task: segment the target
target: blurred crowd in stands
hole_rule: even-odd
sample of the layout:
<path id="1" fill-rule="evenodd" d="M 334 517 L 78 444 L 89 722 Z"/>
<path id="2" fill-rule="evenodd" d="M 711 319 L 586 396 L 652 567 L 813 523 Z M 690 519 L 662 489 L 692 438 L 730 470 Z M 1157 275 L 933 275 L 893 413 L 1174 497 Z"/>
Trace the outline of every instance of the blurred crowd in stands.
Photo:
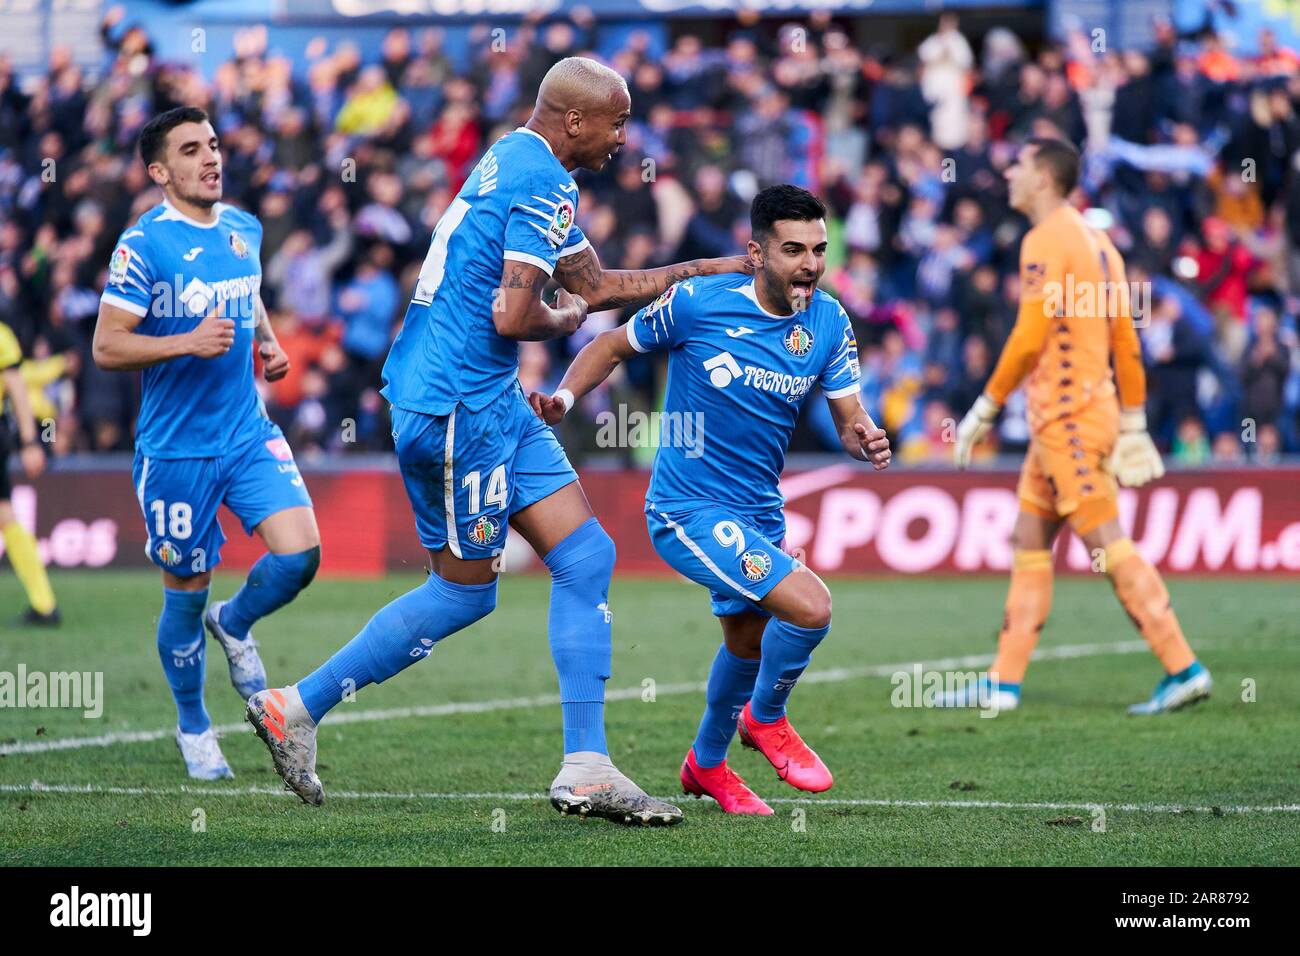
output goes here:
<path id="1" fill-rule="evenodd" d="M 840 299 L 858 330 L 865 405 L 890 431 L 903 461 L 949 461 L 945 430 L 977 397 L 1016 315 L 1018 247 L 1028 222 L 1008 209 L 1002 173 L 1027 135 L 1058 135 L 1086 148 L 1085 177 L 1076 200 L 1126 255 L 1130 280 L 1149 290 L 1141 320 L 1153 434 L 1177 463 L 1265 461 L 1299 450 L 1300 358 L 1296 328 L 1300 291 L 1300 58 L 1264 33 L 1256 55 L 1242 56 L 1209 29 L 1185 36 L 1160 23 L 1151 49 L 1111 50 L 1089 30 L 1033 51 L 1005 27 L 988 30 L 975 48 L 949 13 L 916 49 L 876 49 L 826 15 L 772 29 L 738 25 L 724 46 L 710 47 L 684 29 L 658 57 L 635 31 L 608 62 L 629 79 L 633 113 L 625 149 L 603 174 L 580 173 L 582 226 L 608 268 L 635 268 L 741 251 L 748 236 L 748 199 L 764 184 L 793 181 L 819 193 L 833 211 L 824 288 Z M 269 48 L 264 27 L 238 32 L 233 56 L 207 80 L 194 65 L 159 61 L 146 29 L 113 9 L 104 23 L 105 65 L 93 82 L 60 50 L 36 88 L 26 92 L 0 60 L 0 320 L 14 328 L 31 359 L 25 368 L 42 416 L 59 419 L 57 452 L 130 449 L 138 376 L 99 372 L 88 356 L 109 254 L 122 228 L 160 199 L 133 147 L 140 127 L 154 113 L 181 103 L 206 107 L 223 142 L 226 199 L 254 211 L 264 224 L 263 295 L 294 370 L 265 391 L 266 406 L 300 453 L 390 447 L 378 373 L 407 301 L 435 223 L 487 145 L 528 118 L 539 79 L 558 58 L 594 48 L 591 20 L 528 20 L 503 43 L 483 26 L 469 71 L 455 71 L 438 29 L 392 30 L 377 62 L 365 62 L 353 45 L 312 40 L 300 70 Z M 565 435 L 570 448 L 595 450 L 590 419 L 616 401 L 653 409 L 662 385 L 663 357 L 640 357 L 582 408 L 586 416 Z M 553 385 L 578 347 L 631 312 L 596 313 L 570 341 L 524 345 L 520 375 L 527 387 Z M 813 401 L 796 440 L 795 450 L 838 449 L 823 402 Z M 1020 449 L 1028 439 L 1022 406 L 1011 402 L 996 434 L 1002 450 Z"/>

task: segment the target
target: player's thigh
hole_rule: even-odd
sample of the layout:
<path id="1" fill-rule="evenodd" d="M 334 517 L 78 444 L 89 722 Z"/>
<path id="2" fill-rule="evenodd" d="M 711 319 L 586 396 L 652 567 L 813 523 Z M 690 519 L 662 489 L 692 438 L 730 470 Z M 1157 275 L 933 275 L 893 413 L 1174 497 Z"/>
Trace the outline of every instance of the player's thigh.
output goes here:
<path id="1" fill-rule="evenodd" d="M 223 494 L 219 460 L 214 458 L 194 459 L 159 459 L 137 454 L 133 468 L 133 480 L 147 532 L 146 552 L 152 562 L 166 574 L 179 579 L 188 579 L 212 570 L 220 563 L 222 546 L 226 540 L 217 518 L 217 511 Z"/>
<path id="2" fill-rule="evenodd" d="M 782 551 L 774 537 L 764 533 L 753 518 L 721 508 L 704 508 L 680 513 L 651 508 L 647 512 L 647 524 L 653 546 L 662 559 L 681 574 L 710 590 L 715 615 L 724 616 L 755 610 L 766 597 L 799 566 L 793 557 Z"/>
<path id="3" fill-rule="evenodd" d="M 255 440 L 246 443 L 228 454 L 222 461 L 224 483 L 223 500 L 239 520 L 246 534 L 258 533 L 272 552 L 283 554 L 297 553 L 317 546 L 320 542 L 311 500 L 287 442 L 278 426 L 266 419 L 261 425 L 261 432 Z"/>
<path id="4" fill-rule="evenodd" d="M 829 590 L 819 576 L 801 564 L 795 571 L 784 577 L 763 600 L 760 606 L 774 616 L 795 626 L 814 629 L 829 626 L 831 619 L 832 604 Z"/>
<path id="5" fill-rule="evenodd" d="M 557 545 L 594 515 L 573 468 L 552 429 L 535 416 L 520 392 L 514 411 L 518 439 L 511 471 L 511 510 L 510 523 L 529 543 L 539 556 L 544 557 Z"/>

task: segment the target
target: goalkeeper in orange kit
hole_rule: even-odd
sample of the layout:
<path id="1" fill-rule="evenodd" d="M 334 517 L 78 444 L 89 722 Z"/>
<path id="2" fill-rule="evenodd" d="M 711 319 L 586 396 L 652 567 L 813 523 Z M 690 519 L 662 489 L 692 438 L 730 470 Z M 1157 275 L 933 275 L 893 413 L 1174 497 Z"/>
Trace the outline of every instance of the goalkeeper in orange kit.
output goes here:
<path id="1" fill-rule="evenodd" d="M 1091 228 L 1067 199 L 1079 179 L 1079 154 L 1071 145 L 1054 139 L 1029 139 L 1006 174 L 1012 207 L 1028 215 L 1032 225 L 1021 246 L 1021 302 L 1018 319 L 986 388 L 956 429 L 956 466 L 967 467 L 973 446 L 987 434 L 1010 393 L 1025 380 L 1032 437 L 1018 485 L 1019 512 L 1013 536 L 1014 561 L 996 659 L 978 688 L 944 696 L 945 706 L 984 705 L 992 696 L 1000 710 L 1018 706 L 1022 678 L 1050 610 L 1052 595 L 1052 544 L 1064 521 L 1070 524 L 1110 579 L 1119 600 L 1167 672 L 1149 700 L 1128 708 L 1133 715 L 1171 711 L 1209 695 L 1213 680 L 1187 644 L 1160 575 L 1138 552 L 1118 521 L 1117 483 L 1134 488 L 1161 476 L 1165 470 L 1146 428 L 1144 372 L 1122 259 L 1105 234 Z"/>

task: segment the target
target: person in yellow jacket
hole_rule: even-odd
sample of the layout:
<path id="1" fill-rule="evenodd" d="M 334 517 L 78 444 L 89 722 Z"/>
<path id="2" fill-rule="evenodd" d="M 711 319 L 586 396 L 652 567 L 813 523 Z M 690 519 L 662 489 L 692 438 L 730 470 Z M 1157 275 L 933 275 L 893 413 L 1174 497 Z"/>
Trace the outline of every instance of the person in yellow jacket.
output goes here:
<path id="1" fill-rule="evenodd" d="M 28 478 L 34 480 L 43 472 L 46 459 L 39 442 L 36 418 L 33 414 L 27 385 L 21 373 L 22 355 L 17 339 L 7 326 L 0 322 L 0 522 L 6 553 L 26 593 L 30 606 L 21 619 L 23 623 L 46 626 L 60 624 L 60 617 L 54 595 L 33 535 L 17 521 L 11 502 L 12 491 L 7 465 L 14 438 L 9 419 L 3 414 L 3 402 L 6 397 L 11 408 L 19 442 L 21 463 Z"/>

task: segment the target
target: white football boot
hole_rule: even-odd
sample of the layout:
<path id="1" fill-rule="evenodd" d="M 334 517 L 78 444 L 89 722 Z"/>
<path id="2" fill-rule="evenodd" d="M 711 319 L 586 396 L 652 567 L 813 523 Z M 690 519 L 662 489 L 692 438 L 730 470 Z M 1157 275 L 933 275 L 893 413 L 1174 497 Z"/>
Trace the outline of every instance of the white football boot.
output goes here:
<path id="1" fill-rule="evenodd" d="M 284 688 L 275 688 L 254 693 L 248 700 L 245 717 L 270 751 L 276 770 L 285 782 L 286 788 L 295 793 L 308 805 L 320 806 L 324 799 L 323 786 L 315 771 L 317 726 L 304 706 L 296 686 L 290 685 Z"/>
<path id="2" fill-rule="evenodd" d="M 204 616 L 204 625 L 208 632 L 221 646 L 227 658 L 232 685 L 246 702 L 254 693 L 267 689 L 266 673 L 258 651 L 258 645 L 251 632 L 242 640 L 231 635 L 220 625 L 220 610 L 229 602 L 219 601 L 209 604 Z"/>
<path id="3" fill-rule="evenodd" d="M 1128 707 L 1129 715 L 1150 715 L 1170 712 L 1209 697 L 1213 684 L 1210 672 L 1198 662 L 1194 662 L 1180 675 L 1166 675 L 1157 686 L 1149 700 Z"/>
<path id="4" fill-rule="evenodd" d="M 938 695 L 935 706 L 943 708 L 976 708 L 1000 711 L 1017 709 L 1020 698 L 1020 685 L 1004 683 L 994 684 L 987 674 L 981 674 L 976 685 L 970 685 Z"/>
<path id="5" fill-rule="evenodd" d="M 194 734 L 183 733 L 178 726 L 175 736 L 175 740 L 185 762 L 188 774 L 192 778 L 204 780 L 233 779 L 234 775 L 221 752 L 215 732 L 210 728 L 202 732 Z"/>
<path id="6" fill-rule="evenodd" d="M 552 806 L 563 815 L 593 816 L 628 825 L 653 826 L 670 826 L 683 820 L 682 811 L 676 806 L 648 795 L 614 766 L 607 755 L 594 752 L 578 752 L 566 755 L 560 771 L 550 786 L 549 796 Z"/>

